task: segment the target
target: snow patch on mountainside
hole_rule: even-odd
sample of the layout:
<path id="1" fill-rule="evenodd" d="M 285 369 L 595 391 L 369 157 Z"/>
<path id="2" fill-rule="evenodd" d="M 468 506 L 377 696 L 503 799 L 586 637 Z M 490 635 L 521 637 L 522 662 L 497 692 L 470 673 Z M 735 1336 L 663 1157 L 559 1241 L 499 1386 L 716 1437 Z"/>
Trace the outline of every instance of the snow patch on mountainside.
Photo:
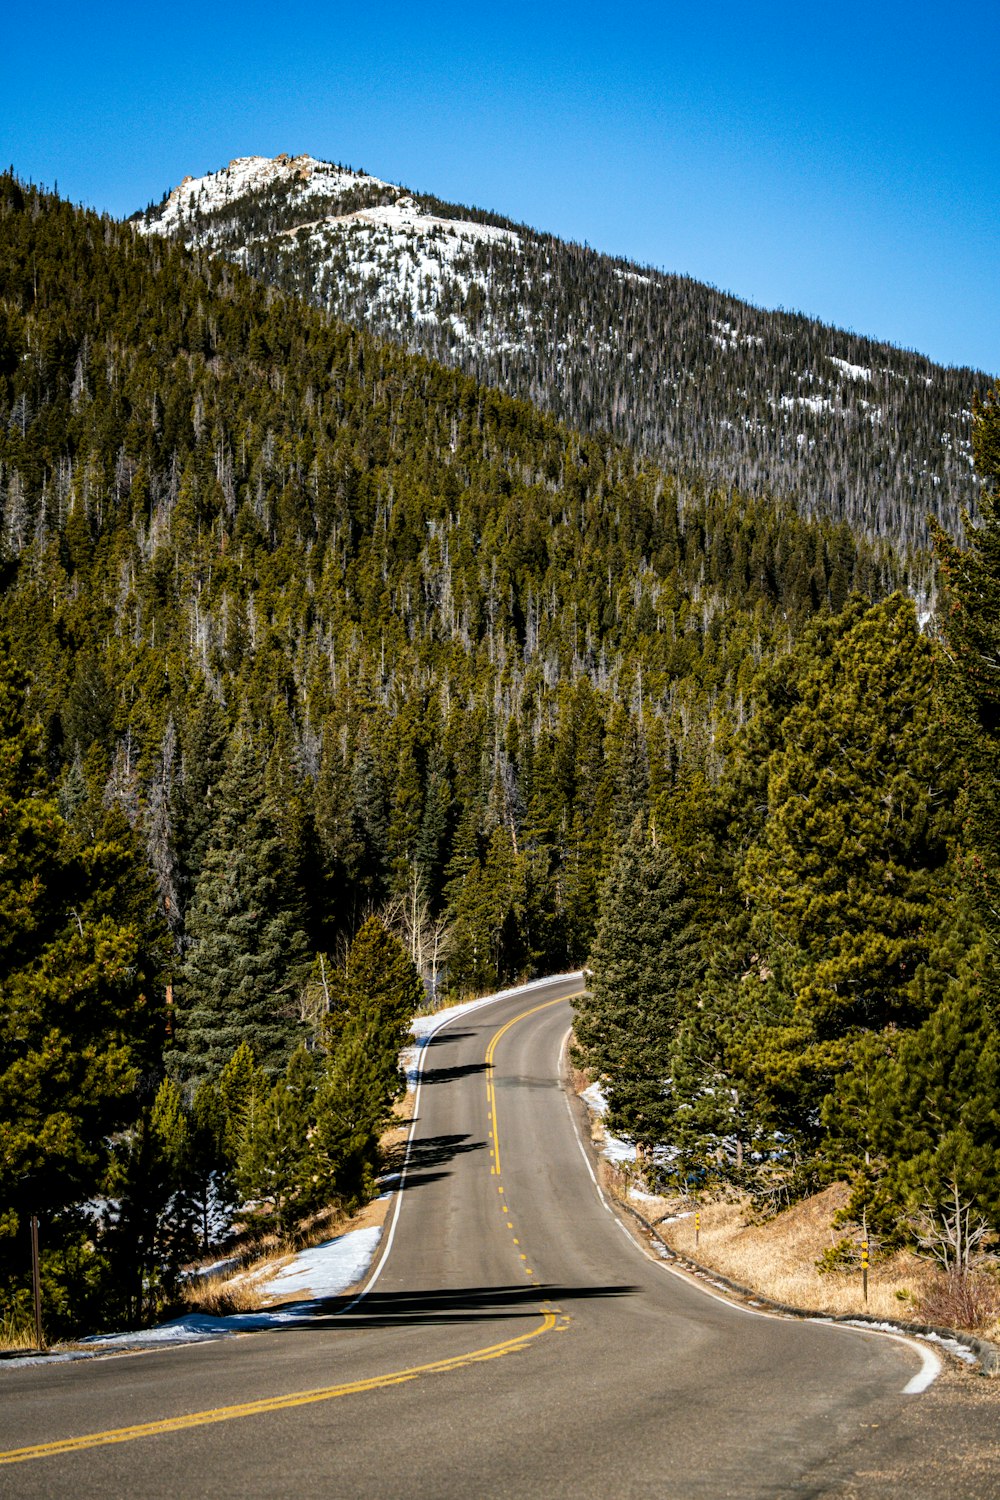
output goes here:
<path id="1" fill-rule="evenodd" d="M 828 356 L 830 363 L 839 369 L 848 379 L 870 381 L 872 377 L 872 372 L 870 368 L 857 365 L 835 356 Z"/>
<path id="2" fill-rule="evenodd" d="M 509 246 L 516 254 L 522 243 L 515 230 L 471 220 L 438 216 L 421 205 L 411 194 L 380 179 L 322 162 L 310 156 L 267 158 L 256 156 L 236 159 L 220 172 L 183 181 L 157 210 L 136 224 L 142 234 L 181 234 L 189 245 L 223 246 L 230 239 L 231 227 L 226 215 L 244 200 L 277 187 L 285 188 L 284 210 L 298 217 L 314 202 L 323 212 L 280 228 L 244 235 L 242 244 L 228 246 L 232 258 L 247 266 L 257 245 L 268 243 L 281 254 L 307 253 L 337 281 L 339 295 L 348 286 L 363 294 L 369 313 L 378 312 L 397 335 L 405 338 L 408 324 L 435 323 L 448 327 L 455 344 L 479 345 L 493 352 L 525 346 L 530 330 L 520 339 L 492 336 L 489 327 L 470 328 L 464 305 L 474 283 L 485 289 L 486 276 L 473 262 L 478 247 Z M 354 208 L 350 196 L 358 189 L 373 189 L 396 200 Z M 337 209 L 342 199 L 347 212 Z"/>
<path id="3" fill-rule="evenodd" d="M 445 240 L 494 243 L 502 241 L 519 244 L 519 237 L 513 230 L 471 221 L 441 218 L 425 212 L 412 197 L 403 196 L 394 203 L 359 210 L 346 216 L 331 216 L 320 223 L 330 228 L 359 224 L 369 225 L 386 230 L 391 237 L 418 235 L 444 236 Z"/>
<path id="4" fill-rule="evenodd" d="M 780 407 L 785 410 L 805 409 L 815 415 L 835 410 L 833 404 L 827 397 L 805 397 L 782 395 L 779 401 Z"/>

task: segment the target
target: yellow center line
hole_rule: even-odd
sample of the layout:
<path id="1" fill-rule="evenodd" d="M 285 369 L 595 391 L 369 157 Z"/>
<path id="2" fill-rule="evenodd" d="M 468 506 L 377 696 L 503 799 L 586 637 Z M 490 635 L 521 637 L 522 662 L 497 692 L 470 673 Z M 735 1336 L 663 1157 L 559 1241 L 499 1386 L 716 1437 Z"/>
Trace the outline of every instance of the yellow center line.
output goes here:
<path id="1" fill-rule="evenodd" d="M 493 1144 L 490 1154 L 492 1160 L 491 1175 L 501 1175 L 501 1164 L 498 1115 L 494 1083 L 496 1047 L 508 1030 L 528 1017 L 576 996 L 568 996 L 544 1002 L 520 1013 L 503 1025 L 492 1037 L 487 1047 L 485 1057 L 487 1069 L 487 1095 L 489 1134 Z M 500 1207 L 505 1216 L 511 1212 L 509 1204 L 504 1200 L 504 1188 L 502 1184 L 498 1188 L 501 1199 Z M 522 1253 L 518 1256 L 526 1275 L 533 1276 L 534 1272 L 526 1267 L 527 1256 Z M 507 1228 L 513 1231 L 514 1225 L 508 1218 Z M 520 1241 L 515 1236 L 512 1243 L 519 1247 Z"/>
<path id="2" fill-rule="evenodd" d="M 501 1173 L 501 1158 L 496 1098 L 493 1079 L 495 1070 L 494 1056 L 497 1045 L 502 1038 L 513 1026 L 530 1016 L 572 997 L 560 997 L 530 1008 L 512 1018 L 493 1035 L 487 1047 L 485 1058 L 487 1069 L 487 1088 L 490 1117 L 492 1121 L 492 1134 L 494 1145 L 496 1175 Z"/>
<path id="3" fill-rule="evenodd" d="M 556 1314 L 550 1311 L 544 1313 L 540 1324 L 527 1332 L 493 1345 L 438 1361 L 340 1385 L 293 1393 L 180 1415 L 122 1428 L 96 1432 L 0 1452 L 0 1465 L 8 1465 L 151 1437 L 231 1420 L 285 1410 L 402 1384 L 422 1376 L 445 1373 L 517 1352 L 538 1336 L 556 1328 Z"/>

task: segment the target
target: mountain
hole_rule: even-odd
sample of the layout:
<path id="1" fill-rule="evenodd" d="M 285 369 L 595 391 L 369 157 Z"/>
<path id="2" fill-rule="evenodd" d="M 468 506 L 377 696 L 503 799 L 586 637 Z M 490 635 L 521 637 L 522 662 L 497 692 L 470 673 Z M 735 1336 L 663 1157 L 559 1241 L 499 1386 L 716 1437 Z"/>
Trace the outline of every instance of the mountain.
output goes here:
<path id="1" fill-rule="evenodd" d="M 858 534 L 888 538 L 906 551 L 926 544 L 928 515 L 960 534 L 962 509 L 975 510 L 978 487 L 969 449 L 972 395 L 988 378 L 970 369 L 944 368 L 920 356 L 791 313 L 764 311 L 689 278 L 661 273 L 528 228 L 483 210 L 460 207 L 312 157 L 238 158 L 218 172 L 185 180 L 135 219 L 142 234 L 174 236 L 234 259 L 259 278 L 307 298 L 338 316 L 527 399 L 585 433 L 605 433 L 705 484 L 792 499 L 803 513 L 846 520 Z"/>
<path id="2" fill-rule="evenodd" d="M 805 522 L 788 503 L 696 491 L 611 443 L 579 436 L 528 405 L 345 325 L 254 280 L 226 261 L 139 235 L 5 178 L 0 185 L 0 625 L 32 679 L 30 712 L 42 724 L 50 773 L 68 812 L 119 805 L 142 834 L 173 925 L 180 932 L 201 862 L 227 736 L 248 725 L 266 751 L 287 842 L 302 866 L 302 897 L 313 947 L 331 946 L 368 908 L 421 889 L 436 913 L 454 906 L 465 873 L 506 834 L 496 858 L 530 859 L 536 912 L 513 969 L 584 955 L 604 855 L 645 797 L 654 805 L 684 768 L 717 771 L 731 726 L 745 718 L 761 660 L 786 645 L 816 609 L 841 607 L 852 587 L 873 596 L 910 581 L 885 553 L 830 522 Z"/>

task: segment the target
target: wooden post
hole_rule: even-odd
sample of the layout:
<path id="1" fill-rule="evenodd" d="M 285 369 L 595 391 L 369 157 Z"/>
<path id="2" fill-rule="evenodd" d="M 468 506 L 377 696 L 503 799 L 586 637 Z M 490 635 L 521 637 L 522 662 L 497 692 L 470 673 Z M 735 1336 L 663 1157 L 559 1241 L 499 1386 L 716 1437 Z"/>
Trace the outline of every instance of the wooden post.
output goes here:
<path id="1" fill-rule="evenodd" d="M 32 1215 L 30 1222 L 31 1234 L 32 1268 L 36 1345 L 40 1352 L 45 1348 L 42 1323 L 38 1227 L 38 1215 Z"/>

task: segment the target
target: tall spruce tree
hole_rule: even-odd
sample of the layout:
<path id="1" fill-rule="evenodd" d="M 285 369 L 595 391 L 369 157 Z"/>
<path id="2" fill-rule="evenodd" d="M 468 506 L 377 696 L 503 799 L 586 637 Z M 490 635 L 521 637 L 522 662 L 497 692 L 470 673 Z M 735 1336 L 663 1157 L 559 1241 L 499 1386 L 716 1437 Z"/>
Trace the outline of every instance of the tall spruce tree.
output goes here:
<path id="1" fill-rule="evenodd" d="M 373 1064 L 377 1095 L 373 1106 L 380 1123 L 387 1116 L 392 1103 L 401 1093 L 404 1086 L 397 1059 L 408 1035 L 412 1017 L 424 1002 L 425 990 L 415 967 L 400 940 L 376 918 L 369 918 L 361 927 L 349 950 L 345 970 L 337 986 L 340 999 L 338 1007 L 344 1017 L 338 1050 L 359 1040 Z"/>
<path id="2" fill-rule="evenodd" d="M 265 798 L 262 757 L 246 733 L 237 734 L 218 792 L 218 811 L 187 919 L 188 950 L 176 992 L 179 1066 L 188 1077 L 216 1073 L 244 1040 L 251 1044 L 260 1063 L 272 1073 L 284 1068 L 296 1035 L 296 992 L 307 962 L 306 941 L 299 924 L 294 892 L 289 895 L 284 877 L 285 864 L 275 822 Z"/>
<path id="3" fill-rule="evenodd" d="M 757 958 L 747 989 L 760 991 L 743 1051 L 748 1074 L 782 1099 L 806 1133 L 818 1129 L 818 1107 L 837 1074 L 850 1064 L 852 1046 L 859 1035 L 921 1023 L 928 1010 L 921 979 L 950 887 L 949 855 L 955 828 L 956 769 L 952 750 L 939 731 L 933 645 L 919 633 L 912 603 L 898 594 L 871 609 L 855 600 L 838 620 L 821 623 L 813 635 L 815 654 L 799 652 L 795 701 L 775 728 L 775 741 L 766 765 L 768 818 L 742 863 L 738 884 L 751 913 L 751 943 Z"/>
<path id="4" fill-rule="evenodd" d="M 495 827 L 483 858 L 472 864 L 453 884 L 453 920 L 448 952 L 449 984 L 459 993 L 486 993 L 521 975 L 527 965 L 529 948 L 526 927 L 528 892 L 528 861 L 515 849 L 509 830 L 503 826 Z"/>
<path id="5" fill-rule="evenodd" d="M 314 1057 L 300 1045 L 292 1055 L 283 1074 L 271 1086 L 254 1095 L 244 1116 L 239 1148 L 236 1179 L 244 1197 L 257 1202 L 257 1223 L 276 1229 L 280 1236 L 288 1237 L 298 1220 L 317 1204 L 317 1184 L 311 1158 L 310 1136 L 315 1116 L 316 1066 Z"/>
<path id="6" fill-rule="evenodd" d="M 383 1069 L 377 1054 L 368 1047 L 362 1034 L 352 1033 L 346 1036 L 320 1081 L 316 1097 L 316 1120 L 311 1145 L 317 1175 L 329 1194 L 350 1208 L 366 1201 L 373 1194 L 379 1163 L 379 1136 L 386 1117 Z"/>
<path id="7" fill-rule="evenodd" d="M 963 792 L 963 876 L 975 898 L 981 922 L 988 937 L 986 989 L 990 1005 L 1000 1017 L 1000 386 L 996 386 L 983 398 L 974 401 L 973 452 L 984 485 L 979 503 L 979 523 L 967 525 L 967 545 L 961 549 L 941 533 L 937 534 L 944 605 L 941 614 L 948 659 L 947 681 L 951 691 L 947 731 L 960 745 L 965 774 Z"/>
<path id="8" fill-rule="evenodd" d="M 672 1107 L 670 1078 L 679 1025 L 693 999 L 693 992 L 703 966 L 699 938 L 692 920 L 694 907 L 680 863 L 673 851 L 649 831 L 640 817 L 619 852 L 603 885 L 597 933 L 591 952 L 592 979 L 588 994 L 577 1004 L 576 1037 L 588 1066 L 605 1083 L 611 1127 L 644 1147 L 669 1139 Z"/>
<path id="9" fill-rule="evenodd" d="M 349 950 L 345 970 L 335 981 L 329 1057 L 316 1093 L 316 1123 L 311 1144 L 317 1177 L 329 1194 L 347 1203 L 363 1202 L 372 1192 L 379 1164 L 379 1136 L 391 1117 L 391 1106 L 405 1088 L 398 1061 L 413 1015 L 424 1000 L 424 986 L 402 943 L 374 917 L 364 922 Z"/>

